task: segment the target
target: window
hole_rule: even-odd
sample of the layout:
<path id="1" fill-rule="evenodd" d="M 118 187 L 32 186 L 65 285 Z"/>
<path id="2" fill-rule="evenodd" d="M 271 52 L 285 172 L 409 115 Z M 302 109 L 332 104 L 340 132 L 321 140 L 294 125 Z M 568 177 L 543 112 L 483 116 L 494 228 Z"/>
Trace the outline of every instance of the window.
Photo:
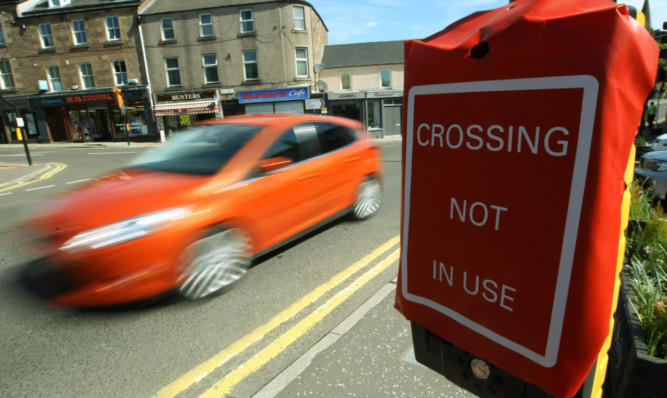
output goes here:
<path id="1" fill-rule="evenodd" d="M 244 80 L 258 80 L 259 78 L 258 72 L 257 53 L 256 51 L 243 51 L 244 75 Z"/>
<path id="2" fill-rule="evenodd" d="M 210 14 L 201 14 L 199 16 L 200 36 L 203 37 L 209 37 L 213 36 L 213 30 L 212 15 Z"/>
<path id="3" fill-rule="evenodd" d="M 12 74 L 11 67 L 9 60 L 0 60 L 0 81 L 2 85 L 1 89 L 11 89 L 15 88 L 14 82 Z"/>
<path id="4" fill-rule="evenodd" d="M 117 16 L 108 16 L 105 18 L 107 34 L 107 40 L 111 41 L 121 40 L 121 33 L 120 29 L 119 20 Z"/>
<path id="5" fill-rule="evenodd" d="M 174 32 L 173 19 L 171 18 L 163 18 L 162 20 L 161 18 L 162 35 L 162 39 L 165 40 L 174 40 L 175 38 Z"/>
<path id="6" fill-rule="evenodd" d="M 49 0 L 49 6 L 50 8 L 64 6 L 70 4 L 70 0 Z"/>
<path id="7" fill-rule="evenodd" d="M 90 88 L 94 88 L 95 86 L 93 72 L 91 63 L 79 63 L 79 69 L 81 78 L 82 86 L 85 89 Z"/>
<path id="8" fill-rule="evenodd" d="M 62 91 L 63 87 L 61 78 L 58 66 L 47 66 L 47 72 L 49 83 L 50 83 L 51 91 Z"/>
<path id="9" fill-rule="evenodd" d="M 247 33 L 254 32 L 253 10 L 241 10 L 240 13 L 240 17 L 241 33 Z"/>
<path id="10" fill-rule="evenodd" d="M 305 14 L 304 7 L 300 6 L 294 6 L 293 8 L 294 26 L 294 30 L 305 30 Z"/>
<path id="11" fill-rule="evenodd" d="M 296 66 L 296 77 L 309 77 L 308 60 L 308 52 L 307 48 L 295 48 Z"/>
<path id="12" fill-rule="evenodd" d="M 384 88 L 390 88 L 392 87 L 391 80 L 391 71 L 389 70 L 381 70 L 380 73 L 381 87 Z"/>
<path id="13" fill-rule="evenodd" d="M 129 83 L 129 79 L 127 74 L 126 65 L 124 60 L 114 60 L 113 63 L 114 77 L 116 86 L 124 85 Z"/>
<path id="14" fill-rule="evenodd" d="M 381 100 L 367 100 L 367 112 L 368 128 L 382 128 L 381 111 Z"/>
<path id="15" fill-rule="evenodd" d="M 72 23 L 72 30 L 74 42 L 75 45 L 83 45 L 87 44 L 87 38 L 85 29 L 84 20 L 73 20 Z"/>
<path id="16" fill-rule="evenodd" d="M 342 72 L 340 73 L 340 77 L 341 89 L 347 90 L 345 89 L 351 89 L 351 73 L 349 72 Z"/>
<path id="17" fill-rule="evenodd" d="M 167 77 L 167 83 L 169 87 L 177 86 L 181 86 L 181 82 L 178 58 L 165 58 L 165 62 Z"/>
<path id="18" fill-rule="evenodd" d="M 3 28 L 1 22 L 0 24 L 0 45 L 5 45 L 6 43 Z"/>
<path id="19" fill-rule="evenodd" d="M 316 125 L 321 151 L 323 153 L 330 152 L 350 144 L 354 142 L 357 134 L 351 129 L 336 124 L 328 123 L 319 123 Z"/>
<path id="20" fill-rule="evenodd" d="M 49 48 L 54 48 L 54 43 L 51 26 L 50 24 L 39 24 L 39 29 L 41 37 L 42 47 L 42 48 L 46 49 Z"/>
<path id="21" fill-rule="evenodd" d="M 219 83 L 218 63 L 216 54 L 204 54 L 202 60 L 204 70 L 205 82 L 206 84 L 215 83 Z"/>

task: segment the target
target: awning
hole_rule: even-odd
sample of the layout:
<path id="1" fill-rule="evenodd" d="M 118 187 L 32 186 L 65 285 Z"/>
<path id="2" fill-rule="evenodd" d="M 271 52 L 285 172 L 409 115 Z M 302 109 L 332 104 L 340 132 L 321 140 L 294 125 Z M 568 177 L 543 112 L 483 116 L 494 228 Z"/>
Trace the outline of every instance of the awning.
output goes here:
<path id="1" fill-rule="evenodd" d="M 155 109 L 154 112 L 156 116 L 162 116 L 186 114 L 198 114 L 215 113 L 217 110 L 217 101 L 195 101 L 193 102 L 185 102 L 175 103 L 159 104 L 155 105 Z"/>

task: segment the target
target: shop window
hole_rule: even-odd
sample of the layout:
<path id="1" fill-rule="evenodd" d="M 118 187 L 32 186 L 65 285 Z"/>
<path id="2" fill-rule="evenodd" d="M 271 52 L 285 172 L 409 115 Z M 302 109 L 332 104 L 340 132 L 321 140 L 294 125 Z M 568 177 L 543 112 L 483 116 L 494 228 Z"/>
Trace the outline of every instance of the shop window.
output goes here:
<path id="1" fill-rule="evenodd" d="M 121 33 L 118 16 L 107 16 L 105 19 L 107 35 L 107 39 L 110 41 L 116 41 L 121 40 Z"/>
<path id="2" fill-rule="evenodd" d="M 63 86 L 60 73 L 58 66 L 47 66 L 47 72 L 48 80 L 50 85 L 51 91 L 63 91 Z"/>
<path id="3" fill-rule="evenodd" d="M 204 70 L 205 84 L 217 83 L 219 82 L 218 63 L 216 54 L 204 54 L 202 60 Z"/>
<path id="4" fill-rule="evenodd" d="M 91 63 L 80 63 L 79 66 L 80 76 L 82 84 L 82 88 L 86 89 L 95 87 L 94 77 Z"/>
<path id="5" fill-rule="evenodd" d="M 87 44 L 87 37 L 85 27 L 84 20 L 72 20 L 72 31 L 74 43 L 76 45 L 83 45 Z"/>
<path id="6" fill-rule="evenodd" d="M 0 81 L 2 85 L 2 89 L 11 89 L 15 88 L 11 67 L 9 60 L 0 60 Z"/>
<path id="7" fill-rule="evenodd" d="M 5 37 L 2 24 L 0 22 L 0 45 L 6 45 Z"/>
<path id="8" fill-rule="evenodd" d="M 361 121 L 361 115 L 362 107 L 360 101 L 347 102 L 339 101 L 334 101 L 332 104 L 332 116 L 338 116 L 345 117 L 356 120 Z"/>
<path id="9" fill-rule="evenodd" d="M 181 86 L 181 82 L 179 65 L 178 58 L 166 58 L 165 61 L 166 70 L 167 78 L 167 83 L 169 87 Z"/>
<path id="10" fill-rule="evenodd" d="M 129 79 L 127 73 L 126 65 L 124 60 L 113 60 L 113 65 L 115 85 L 118 86 L 124 85 L 129 83 Z"/>
<path id="11" fill-rule="evenodd" d="M 253 11 L 251 10 L 240 10 L 240 29 L 241 33 L 249 33 L 254 32 L 254 28 Z"/>
<path id="12" fill-rule="evenodd" d="M 296 77 L 309 77 L 308 58 L 308 48 L 295 48 L 296 68 Z"/>
<path id="13" fill-rule="evenodd" d="M 168 41 L 170 40 L 174 40 L 175 38 L 173 20 L 172 18 L 164 18 L 160 20 L 162 21 L 161 22 L 162 40 Z"/>
<path id="14" fill-rule="evenodd" d="M 392 87 L 391 76 L 391 70 L 381 70 L 380 73 L 381 87 L 384 88 L 390 88 Z"/>
<path id="15" fill-rule="evenodd" d="M 344 90 L 348 90 L 351 89 L 351 73 L 349 72 L 341 72 L 340 75 L 340 88 Z"/>
<path id="16" fill-rule="evenodd" d="M 367 119 L 369 129 L 376 128 L 382 128 L 381 108 L 381 104 L 380 100 L 369 100 L 367 103 Z"/>
<path id="17" fill-rule="evenodd" d="M 300 6 L 293 6 L 294 28 L 294 30 L 304 30 L 306 29 L 305 24 L 305 12 L 304 7 Z"/>
<path id="18" fill-rule="evenodd" d="M 209 37 L 213 36 L 213 30 L 212 15 L 210 14 L 201 14 L 200 16 L 199 14 L 200 37 Z"/>
<path id="19" fill-rule="evenodd" d="M 253 50 L 253 51 L 243 51 L 244 76 L 244 81 L 254 80 L 259 80 L 258 67 L 257 56 L 257 52 Z"/>
<path id="20" fill-rule="evenodd" d="M 47 49 L 54 48 L 54 41 L 51 26 L 50 24 L 39 24 L 39 32 L 40 32 L 42 48 Z"/>

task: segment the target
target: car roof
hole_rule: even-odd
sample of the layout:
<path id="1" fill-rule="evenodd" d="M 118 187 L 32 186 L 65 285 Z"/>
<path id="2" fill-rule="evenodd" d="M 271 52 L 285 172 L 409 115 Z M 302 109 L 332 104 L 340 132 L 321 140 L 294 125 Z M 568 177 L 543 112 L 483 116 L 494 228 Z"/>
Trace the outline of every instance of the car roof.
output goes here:
<path id="1" fill-rule="evenodd" d="M 646 159 L 658 159 L 662 161 L 667 161 L 667 150 L 660 150 L 658 151 L 653 151 L 645 153 L 645 154 L 641 156 Z"/>
<path id="2" fill-rule="evenodd" d="M 263 125 L 297 123 L 309 121 L 318 121 L 336 123 L 352 128 L 358 128 L 363 129 L 363 125 L 358 121 L 351 119 L 339 117 L 310 114 L 254 114 L 252 115 L 239 115 L 229 116 L 222 118 L 209 119 L 196 123 L 200 125 L 217 124 L 238 123 L 242 124 Z"/>

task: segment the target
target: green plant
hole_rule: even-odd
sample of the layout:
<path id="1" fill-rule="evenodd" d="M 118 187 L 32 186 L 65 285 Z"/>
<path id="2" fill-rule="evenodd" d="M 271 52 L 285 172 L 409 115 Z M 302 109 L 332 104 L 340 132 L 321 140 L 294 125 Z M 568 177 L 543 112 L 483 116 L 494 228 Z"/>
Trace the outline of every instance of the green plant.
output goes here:
<path id="1" fill-rule="evenodd" d="M 626 258 L 629 259 L 626 269 L 635 297 L 633 305 L 640 319 L 649 355 L 667 360 L 667 282 L 667 223 L 662 207 L 655 202 L 651 189 L 643 189 L 643 184 L 635 180 L 630 188 L 632 197 L 630 215 L 632 222 L 626 233 Z"/>

